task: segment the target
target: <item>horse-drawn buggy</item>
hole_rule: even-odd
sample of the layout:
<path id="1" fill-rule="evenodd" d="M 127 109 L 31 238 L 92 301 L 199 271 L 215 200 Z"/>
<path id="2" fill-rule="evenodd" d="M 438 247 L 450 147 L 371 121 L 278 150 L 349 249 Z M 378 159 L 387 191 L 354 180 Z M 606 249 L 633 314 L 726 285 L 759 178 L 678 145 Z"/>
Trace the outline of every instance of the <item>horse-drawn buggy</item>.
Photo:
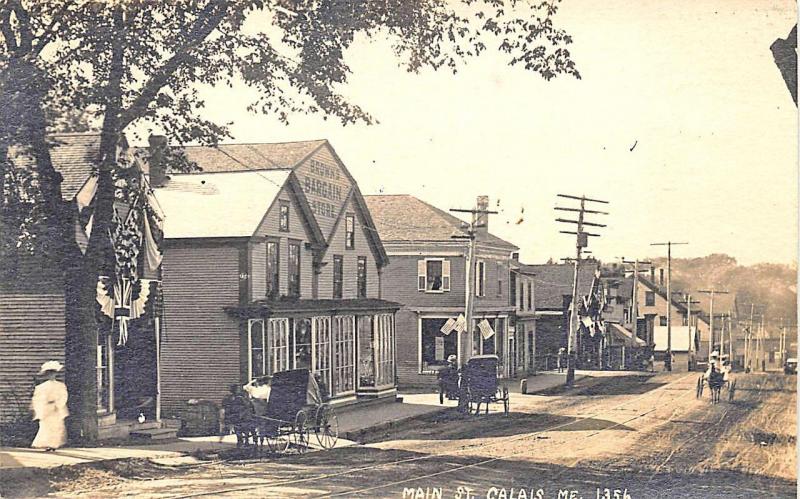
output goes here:
<path id="1" fill-rule="evenodd" d="M 726 391 L 726 398 L 731 403 L 734 399 L 736 388 L 736 380 L 731 378 L 730 369 L 726 364 L 718 368 L 716 363 L 712 363 L 707 371 L 702 374 L 697 380 L 696 397 L 700 398 L 703 394 L 706 383 L 711 391 L 711 400 L 712 404 L 718 403 L 722 397 L 722 390 Z"/>
<path id="2" fill-rule="evenodd" d="M 310 436 L 313 431 L 320 447 L 327 449 L 334 447 L 338 439 L 338 420 L 333 409 L 325 400 L 325 396 L 314 376 L 306 368 L 286 371 L 276 372 L 272 377 L 269 398 L 265 401 L 242 397 L 235 398 L 226 408 L 226 415 L 231 407 L 231 418 L 226 418 L 227 423 L 233 427 L 240 445 L 252 445 L 257 454 L 261 452 L 265 443 L 270 452 L 283 453 L 293 446 L 300 452 L 305 452 L 310 445 Z"/>
<path id="3" fill-rule="evenodd" d="M 440 403 L 443 403 L 445 398 L 459 401 L 459 408 L 465 412 L 479 414 L 481 404 L 485 404 L 485 413 L 488 413 L 489 403 L 502 403 L 505 416 L 509 414 L 510 406 L 510 400 L 508 388 L 498 375 L 498 357 L 494 355 L 479 355 L 469 359 L 464 367 L 459 371 L 452 364 L 440 371 L 439 376 L 439 391 Z"/>

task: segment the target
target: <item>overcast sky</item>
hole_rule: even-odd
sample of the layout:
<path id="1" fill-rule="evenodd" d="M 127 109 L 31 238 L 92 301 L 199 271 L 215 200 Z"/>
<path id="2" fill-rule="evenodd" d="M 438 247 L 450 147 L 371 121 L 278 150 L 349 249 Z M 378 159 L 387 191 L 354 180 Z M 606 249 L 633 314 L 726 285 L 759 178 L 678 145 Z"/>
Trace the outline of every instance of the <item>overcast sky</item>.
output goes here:
<path id="1" fill-rule="evenodd" d="M 501 57 L 488 52 L 457 75 L 431 71 L 412 76 L 399 68 L 386 42 L 359 43 L 346 55 L 354 73 L 345 93 L 381 121 L 379 125 L 342 127 L 334 120 L 296 115 L 288 128 L 269 117 L 249 114 L 245 109 L 252 95 L 245 88 L 220 88 L 208 93 L 208 117 L 231 122 L 236 142 L 267 142 L 328 138 L 365 193 L 410 193 L 443 209 L 472 206 L 477 195 L 485 193 L 502 213 L 491 218 L 489 230 L 521 247 L 523 261 L 537 263 L 574 254 L 574 240 L 555 221 L 556 193 L 582 194 L 610 201 L 601 238 L 592 238 L 590 250 L 603 260 L 661 255 L 649 243 L 670 240 L 691 242 L 672 251 L 674 256 L 686 257 L 725 252 L 744 263 L 797 261 L 797 111 L 768 49 L 775 38 L 787 36 L 796 19 L 796 4 L 790 1 L 674 1 L 564 0 L 555 21 L 575 38 L 571 50 L 583 78 L 562 77 L 548 83 L 524 70 L 507 67 Z"/>

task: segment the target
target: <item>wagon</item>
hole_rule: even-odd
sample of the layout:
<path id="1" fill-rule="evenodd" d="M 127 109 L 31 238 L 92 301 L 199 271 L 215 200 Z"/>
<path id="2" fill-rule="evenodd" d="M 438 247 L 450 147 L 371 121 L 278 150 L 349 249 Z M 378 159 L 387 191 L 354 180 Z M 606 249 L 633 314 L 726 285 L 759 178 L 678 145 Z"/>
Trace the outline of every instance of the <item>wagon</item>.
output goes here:
<path id="1" fill-rule="evenodd" d="M 710 374 L 704 373 L 699 376 L 696 387 L 696 397 L 699 398 L 703 395 L 705 385 L 708 384 L 711 391 L 711 403 L 718 403 L 721 398 L 721 391 L 726 390 L 726 398 L 731 403 L 734 399 L 736 388 L 736 379 L 725 379 L 725 374 L 717 370 L 713 370 Z"/>
<path id="2" fill-rule="evenodd" d="M 271 452 L 284 454 L 291 446 L 304 453 L 310 445 L 310 439 L 312 431 L 320 447 L 327 449 L 334 447 L 338 439 L 338 419 L 332 407 L 324 401 L 323 394 L 314 376 L 306 368 L 277 372 L 272 376 L 270 396 L 265 405 L 253 400 L 243 407 L 236 420 L 232 422 L 240 444 L 252 443 L 257 451 L 266 445 Z"/>
<path id="3" fill-rule="evenodd" d="M 481 404 L 485 404 L 485 413 L 488 413 L 488 407 L 490 403 L 502 403 L 505 416 L 509 414 L 510 406 L 509 388 L 498 378 L 498 357 L 494 355 L 480 355 L 471 357 L 463 369 L 460 394 L 459 405 L 466 407 L 469 413 L 479 414 Z"/>

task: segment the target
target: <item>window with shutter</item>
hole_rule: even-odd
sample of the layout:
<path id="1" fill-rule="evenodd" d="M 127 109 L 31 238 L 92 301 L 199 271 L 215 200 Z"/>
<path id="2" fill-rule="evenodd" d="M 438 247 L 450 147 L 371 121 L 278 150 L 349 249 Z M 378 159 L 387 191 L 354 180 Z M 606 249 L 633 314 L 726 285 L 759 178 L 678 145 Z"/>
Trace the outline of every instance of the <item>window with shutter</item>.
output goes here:
<path id="1" fill-rule="evenodd" d="M 426 285 L 426 261 L 423 259 L 418 260 L 418 291 L 425 291 Z"/>
<path id="2" fill-rule="evenodd" d="M 443 260 L 442 265 L 442 291 L 450 291 L 450 260 Z"/>

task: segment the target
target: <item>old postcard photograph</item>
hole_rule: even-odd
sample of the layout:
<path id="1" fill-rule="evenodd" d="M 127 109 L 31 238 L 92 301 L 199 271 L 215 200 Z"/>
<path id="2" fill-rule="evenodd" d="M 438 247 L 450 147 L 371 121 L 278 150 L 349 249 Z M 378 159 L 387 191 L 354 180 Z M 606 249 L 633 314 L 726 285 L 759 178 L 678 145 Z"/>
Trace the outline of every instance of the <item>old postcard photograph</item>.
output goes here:
<path id="1" fill-rule="evenodd" d="M 143 498 L 649 499 L 797 497 L 798 207 L 797 2 L 784 0 L 0 0 L 0 497 Z"/>

